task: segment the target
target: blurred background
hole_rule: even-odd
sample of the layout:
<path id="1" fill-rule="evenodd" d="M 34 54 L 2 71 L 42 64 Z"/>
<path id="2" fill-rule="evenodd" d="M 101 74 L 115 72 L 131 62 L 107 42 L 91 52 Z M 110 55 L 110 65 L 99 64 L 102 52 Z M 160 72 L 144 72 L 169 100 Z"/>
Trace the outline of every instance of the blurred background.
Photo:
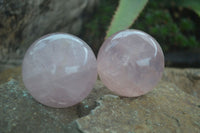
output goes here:
<path id="1" fill-rule="evenodd" d="M 17 0 L 13 1 L 7 0 L 0 0 L 0 71 L 17 66 L 21 65 L 24 54 L 28 47 L 38 38 L 46 34 L 54 32 L 65 32 L 75 34 L 88 43 L 97 55 L 99 49 L 104 40 L 107 31 L 119 2 L 118 0 L 59 0 L 59 2 L 55 0 Z M 138 16 L 131 28 L 142 30 L 153 36 L 160 44 L 165 54 L 166 66 L 173 67 L 179 67 L 183 68 L 190 67 L 196 68 L 200 66 L 200 18 L 197 12 L 195 12 L 194 8 L 198 10 L 200 5 L 197 5 L 193 3 L 189 3 L 190 6 L 181 6 L 177 1 L 171 0 L 149 0 L 145 7 Z M 194 2 L 194 0 L 190 1 Z"/>

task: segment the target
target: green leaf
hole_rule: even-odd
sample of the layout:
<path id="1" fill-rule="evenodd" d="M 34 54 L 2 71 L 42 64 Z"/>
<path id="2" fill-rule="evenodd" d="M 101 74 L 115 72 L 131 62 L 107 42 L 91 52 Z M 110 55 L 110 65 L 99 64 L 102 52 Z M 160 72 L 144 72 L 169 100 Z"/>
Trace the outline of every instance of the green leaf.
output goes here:
<path id="1" fill-rule="evenodd" d="M 200 16 L 200 0 L 178 0 L 176 3 L 181 6 L 187 8 L 188 8 L 194 11 Z"/>
<path id="2" fill-rule="evenodd" d="M 107 32 L 106 38 L 113 34 L 121 30 L 123 30 L 129 28 L 134 22 L 138 16 L 139 14 L 143 9 L 148 1 L 149 0 L 120 0 L 119 5 L 116 11 L 110 26 Z"/>

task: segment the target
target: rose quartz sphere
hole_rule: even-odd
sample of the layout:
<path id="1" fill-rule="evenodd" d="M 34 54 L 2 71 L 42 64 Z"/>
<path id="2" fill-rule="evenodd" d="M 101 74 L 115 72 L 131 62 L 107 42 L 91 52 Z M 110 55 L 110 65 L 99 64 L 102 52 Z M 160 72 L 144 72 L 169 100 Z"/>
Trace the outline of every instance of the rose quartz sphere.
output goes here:
<path id="1" fill-rule="evenodd" d="M 90 47 L 86 43 L 80 39 L 70 34 L 58 33 L 47 35 L 39 39 L 32 44 L 26 53 L 23 62 L 23 67 L 22 71 L 23 81 L 25 86 L 33 97 L 38 101 L 43 104 L 51 107 L 62 108 L 74 105 L 78 103 L 82 100 L 89 94 L 93 87 L 97 78 L 96 58 Z"/>
<path id="2" fill-rule="evenodd" d="M 97 61 L 97 67 L 100 78 L 102 81 L 110 90 L 119 95 L 129 97 L 135 97 L 146 94 L 148 92 L 153 89 L 160 79 L 161 79 L 164 68 L 164 58 L 162 50 L 160 46 L 156 40 L 148 34 L 138 30 L 125 30 L 120 32 L 116 33 L 107 39 L 103 44 L 98 54 Z"/>

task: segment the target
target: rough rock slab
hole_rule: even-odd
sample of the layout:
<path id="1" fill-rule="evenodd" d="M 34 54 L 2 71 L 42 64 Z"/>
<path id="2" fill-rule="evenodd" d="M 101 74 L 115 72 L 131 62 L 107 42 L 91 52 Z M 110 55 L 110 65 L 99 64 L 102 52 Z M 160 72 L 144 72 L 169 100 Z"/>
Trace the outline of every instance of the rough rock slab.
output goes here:
<path id="1" fill-rule="evenodd" d="M 172 83 L 173 83 L 178 87 L 187 93 L 196 97 L 200 98 L 200 69 L 186 69 L 170 68 L 166 68 L 163 75 L 162 81 L 166 81 Z"/>
<path id="2" fill-rule="evenodd" d="M 8 82 L 0 85 L 0 133 L 39 133 L 68 133 L 68 124 L 80 117 L 89 114 L 90 110 L 96 107 L 96 103 L 95 100 L 99 97 L 104 96 L 102 95 L 112 93 L 104 87 L 100 81 L 97 82 L 93 90 L 89 96 L 83 101 L 81 103 L 69 108 L 59 109 L 51 108 L 43 105 L 34 100 L 25 88 L 19 75 L 14 75 L 10 73 L 10 76 L 8 76 L 10 72 L 19 74 L 21 68 L 16 68 L 15 70 L 11 69 L 4 73 L 4 72 L 0 74 L 0 77 L 3 79 L 2 77 L 7 78 Z M 16 80 L 12 78 L 18 79 Z"/>
<path id="3" fill-rule="evenodd" d="M 45 133 L 47 132 L 52 133 L 56 132 L 63 133 L 102 133 L 106 132 L 113 133 L 123 132 L 128 133 L 153 132 L 158 133 L 163 132 L 188 133 L 186 132 L 196 133 L 200 132 L 200 108 L 199 91 L 197 91 L 200 86 L 199 69 L 180 69 L 166 68 L 163 78 L 159 85 L 151 92 L 146 95 L 136 98 L 127 98 L 115 96 L 98 79 L 93 90 L 87 98 L 77 105 L 66 109 L 56 109 L 47 107 L 42 105 L 37 102 L 28 94 L 21 81 L 21 68 L 16 68 L 14 69 L 9 69 L 0 73 L 0 78 L 1 82 L 0 89 L 0 133 L 22 133 L 31 132 Z M 193 95 L 193 92 L 195 91 L 197 95 Z"/>
<path id="4" fill-rule="evenodd" d="M 64 109 L 60 109 L 50 108 L 46 106 L 44 106 L 35 101 L 22 86 L 20 86 L 18 82 L 12 79 L 8 82 L 0 86 L 0 99 L 1 97 L 0 104 L 0 133 L 64 133 L 66 129 L 66 125 L 73 120 L 77 119 L 78 117 L 77 110 L 77 106 L 75 106 L 68 108 Z"/>
<path id="5" fill-rule="evenodd" d="M 96 102 L 100 105 L 93 110 L 92 110 L 90 114 L 77 120 L 73 123 L 72 123 L 68 129 L 69 132 L 74 131 L 75 133 L 75 128 L 83 133 L 145 133 L 149 133 L 153 132 L 158 133 L 190 133 L 188 132 L 196 133 L 200 132 L 200 100 L 186 93 L 174 85 L 167 82 L 163 82 L 151 92 L 146 95 L 136 98 L 124 98 L 113 95 L 105 95 Z"/>

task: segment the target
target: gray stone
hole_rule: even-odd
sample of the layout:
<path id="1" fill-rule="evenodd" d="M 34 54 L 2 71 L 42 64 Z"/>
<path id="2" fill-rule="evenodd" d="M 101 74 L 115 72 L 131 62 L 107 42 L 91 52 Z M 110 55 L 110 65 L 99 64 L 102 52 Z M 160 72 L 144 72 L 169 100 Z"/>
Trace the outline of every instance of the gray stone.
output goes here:
<path id="1" fill-rule="evenodd" d="M 200 133 L 200 106 L 199 91 L 197 91 L 200 85 L 199 69 L 184 69 L 166 68 L 161 82 L 157 85 L 153 91 L 143 96 L 135 98 L 131 98 L 119 97 L 111 92 L 103 85 L 101 81 L 97 80 L 95 87 L 88 97 L 79 104 L 69 108 L 61 109 L 50 108 L 35 101 L 28 93 L 22 83 L 21 78 L 21 68 L 15 68 L 0 73 L 0 80 L 6 82 L 0 85 L 0 132 L 13 133 L 19 133 L 33 132 L 44 133 L 48 132 L 51 133 L 55 132 L 64 133 L 114 133 L 144 133 L 158 132 L 167 133 L 171 132 L 182 133 L 186 133 L 190 132 L 195 133 Z"/>
<path id="2" fill-rule="evenodd" d="M 185 92 L 193 96 L 200 98 L 200 69 L 182 69 L 172 68 L 168 68 L 166 69 L 165 69 L 162 80 L 165 81 L 173 83 L 178 87 L 184 91 Z"/>
<path id="3" fill-rule="evenodd" d="M 58 0 L 60 1 L 54 0 L 13 0 L 15 1 L 9 0 L 1 0 L 0 3 L 0 45 L 0 64 L 20 65 L 21 61 L 23 55 L 28 46 L 34 41 L 40 37 L 46 34 L 53 32 L 66 32 L 74 34 L 78 34 L 81 28 L 83 18 L 81 13 L 85 12 L 92 11 L 93 7 L 97 4 L 99 0 Z"/>
<path id="4" fill-rule="evenodd" d="M 34 100 L 29 94 L 25 88 L 20 85 L 20 83 L 13 79 L 12 79 L 8 82 L 0 86 L 0 99 L 1 97 L 0 104 L 0 132 L 3 133 L 58 133 L 65 133 L 67 128 L 68 123 L 78 118 L 77 112 L 77 106 L 69 107 L 71 108 L 60 109 L 50 108 L 46 106 L 42 105 Z"/>
<path id="5" fill-rule="evenodd" d="M 161 82 L 154 90 L 146 95 L 136 98 L 126 98 L 120 97 L 113 95 L 105 95 L 96 102 L 100 105 L 92 110 L 90 114 L 79 119 L 73 122 L 75 128 L 83 133 L 144 133 L 148 133 L 152 132 L 159 133 L 159 132 L 166 133 L 176 132 L 177 133 L 190 133 L 188 132 L 196 133 L 200 132 L 200 100 L 186 93 L 174 85 L 168 82 Z M 72 130 L 68 130 L 69 132 Z"/>

